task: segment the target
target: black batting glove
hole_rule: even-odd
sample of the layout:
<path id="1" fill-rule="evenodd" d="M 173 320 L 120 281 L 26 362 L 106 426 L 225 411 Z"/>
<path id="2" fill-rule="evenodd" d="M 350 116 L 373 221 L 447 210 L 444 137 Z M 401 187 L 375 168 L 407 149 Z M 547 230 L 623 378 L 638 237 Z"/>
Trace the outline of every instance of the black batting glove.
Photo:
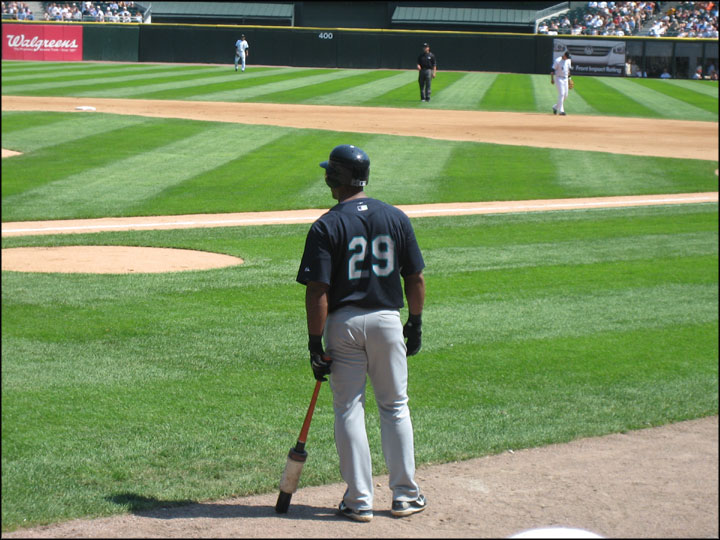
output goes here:
<path id="1" fill-rule="evenodd" d="M 421 329 L 422 325 L 421 315 L 414 315 L 410 314 L 408 320 L 403 328 L 403 336 L 408 339 L 406 343 L 407 349 L 407 356 L 411 356 L 417 354 L 421 348 L 422 338 L 421 340 L 422 333 Z"/>
<path id="2" fill-rule="evenodd" d="M 326 375 L 329 375 L 331 371 L 330 368 L 331 361 L 329 357 L 325 355 L 322 343 L 322 336 L 317 336 L 309 335 L 309 341 L 308 348 L 310 352 L 310 363 L 316 381 L 328 381 Z"/>

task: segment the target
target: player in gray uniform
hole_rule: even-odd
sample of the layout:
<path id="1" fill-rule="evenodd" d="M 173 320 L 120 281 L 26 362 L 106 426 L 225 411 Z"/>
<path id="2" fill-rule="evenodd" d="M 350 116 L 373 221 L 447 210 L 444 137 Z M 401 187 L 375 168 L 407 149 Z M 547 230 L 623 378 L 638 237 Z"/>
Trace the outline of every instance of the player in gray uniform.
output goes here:
<path id="1" fill-rule="evenodd" d="M 381 422 L 382 449 L 389 472 L 389 486 L 392 491 L 392 515 L 402 517 L 424 510 L 426 502 L 415 479 L 414 441 L 407 394 L 408 376 L 407 357 L 417 353 L 421 346 L 421 316 L 425 299 L 424 262 L 409 218 L 399 209 L 366 195 L 362 189 L 368 184 L 370 159 L 364 151 L 352 145 L 340 145 L 333 149 L 328 160 L 320 164 L 326 171 L 325 180 L 338 203 L 311 225 L 296 281 L 306 285 L 306 307 L 311 367 L 317 381 L 330 379 L 335 417 L 335 437 L 341 473 L 347 487 L 338 510 L 344 516 L 359 521 L 370 521 L 373 516 L 373 492 L 371 456 L 365 426 L 365 390 L 367 375 L 372 382 Z M 403 288 L 408 302 L 409 318 L 403 327 L 398 310 L 403 306 Z"/>

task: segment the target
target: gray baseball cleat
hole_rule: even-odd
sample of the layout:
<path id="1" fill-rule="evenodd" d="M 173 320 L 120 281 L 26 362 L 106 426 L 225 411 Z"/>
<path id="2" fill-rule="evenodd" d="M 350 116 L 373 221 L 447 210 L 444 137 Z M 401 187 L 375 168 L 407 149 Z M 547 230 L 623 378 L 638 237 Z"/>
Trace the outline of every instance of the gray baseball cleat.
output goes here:
<path id="1" fill-rule="evenodd" d="M 354 510 L 349 508 L 342 500 L 338 508 L 339 513 L 344 516 L 356 521 L 363 522 L 369 522 L 373 519 L 373 514 L 372 510 Z"/>
<path id="2" fill-rule="evenodd" d="M 427 505 L 426 497 L 422 494 L 414 501 L 393 501 L 391 511 L 391 515 L 398 517 L 404 517 L 423 511 Z"/>

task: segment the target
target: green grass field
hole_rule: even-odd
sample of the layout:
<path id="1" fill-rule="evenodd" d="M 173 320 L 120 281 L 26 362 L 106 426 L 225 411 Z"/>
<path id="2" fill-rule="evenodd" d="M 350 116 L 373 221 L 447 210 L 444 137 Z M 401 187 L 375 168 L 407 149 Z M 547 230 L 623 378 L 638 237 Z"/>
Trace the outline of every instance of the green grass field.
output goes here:
<path id="1" fill-rule="evenodd" d="M 195 249 L 243 257 L 245 265 L 222 269 L 161 274 L 111 275 L 2 272 L 2 530 L 246 494 L 274 492 L 303 418 L 314 383 L 307 359 L 303 287 L 294 282 L 308 224 L 2 238 L 2 246 L 129 245 Z M 718 407 L 718 204 L 683 205 L 412 219 L 426 262 L 427 298 L 422 352 L 410 360 L 410 394 L 419 466 L 715 415 Z M 717 191 L 717 161 L 669 159 L 375 135 L 100 114 L 2 112 L 2 146 L 24 153 L 2 161 L 2 221 L 330 207 L 333 203 L 317 165 L 336 143 L 352 142 L 367 150 L 374 165 L 368 194 L 397 204 Z M 251 67 L 241 76 L 229 66 L 195 66 L 2 62 L 2 95 L 85 96 L 407 107 L 419 107 L 414 72 Z M 585 114 L 718 121 L 717 82 L 580 78 L 567 106 Z M 480 73 L 440 73 L 429 107 L 547 112 L 556 92 L 545 76 Z M 330 390 L 323 386 L 310 434 L 312 458 L 303 471 L 301 486 L 340 481 L 333 438 Z M 377 412 L 369 391 L 368 422 L 375 472 L 384 473 Z"/>
<path id="2" fill-rule="evenodd" d="M 434 83 L 431 103 L 420 103 L 416 71 L 288 68 L 249 66 L 245 73 L 236 73 L 231 65 L 179 65 L 84 63 L 44 63 L 5 61 L 2 65 L 2 94 L 36 96 L 73 96 L 241 102 L 245 101 L 308 104 L 517 111 L 547 113 L 556 100 L 556 89 L 549 82 L 549 75 L 504 74 L 477 72 L 440 72 Z M 576 87 L 566 101 L 567 110 L 577 114 L 647 117 L 717 122 L 718 118 L 718 82 L 713 81 L 607 78 L 575 76 Z"/>

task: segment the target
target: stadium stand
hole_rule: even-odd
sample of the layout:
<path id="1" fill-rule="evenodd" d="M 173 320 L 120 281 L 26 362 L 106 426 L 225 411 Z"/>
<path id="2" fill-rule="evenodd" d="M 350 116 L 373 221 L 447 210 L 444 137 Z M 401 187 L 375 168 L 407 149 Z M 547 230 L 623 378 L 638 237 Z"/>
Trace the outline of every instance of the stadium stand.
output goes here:
<path id="1" fill-rule="evenodd" d="M 677 37 L 718 38 L 718 8 L 716 2 L 673 2 L 666 5 L 648 30 L 647 35 L 658 37 Z"/>
<path id="2" fill-rule="evenodd" d="M 233 24 L 239 25 L 294 26 L 294 3 L 288 3 L 214 2 L 156 2 L 151 5 L 152 22 L 165 23 Z"/>
<path id="3" fill-rule="evenodd" d="M 37 15 L 42 13 L 42 6 L 40 2 L 8 2 L 2 1 L 2 19 L 23 20 L 37 20 Z"/>
<path id="4" fill-rule="evenodd" d="M 711 1 L 657 2 L 653 1 L 521 2 L 425 1 L 418 0 L 413 2 L 135 2 L 131 1 L 21 2 L 2 2 L 2 19 L 92 22 L 145 22 L 206 24 L 398 29 L 413 30 L 437 30 L 591 36 L 637 36 L 718 39 L 718 3 Z"/>
<path id="5" fill-rule="evenodd" d="M 98 22 L 117 22 L 134 23 L 144 22 L 146 8 L 135 1 L 117 1 L 101 2 L 83 1 L 81 2 L 41 2 L 42 11 L 41 20 L 51 21 Z"/>

